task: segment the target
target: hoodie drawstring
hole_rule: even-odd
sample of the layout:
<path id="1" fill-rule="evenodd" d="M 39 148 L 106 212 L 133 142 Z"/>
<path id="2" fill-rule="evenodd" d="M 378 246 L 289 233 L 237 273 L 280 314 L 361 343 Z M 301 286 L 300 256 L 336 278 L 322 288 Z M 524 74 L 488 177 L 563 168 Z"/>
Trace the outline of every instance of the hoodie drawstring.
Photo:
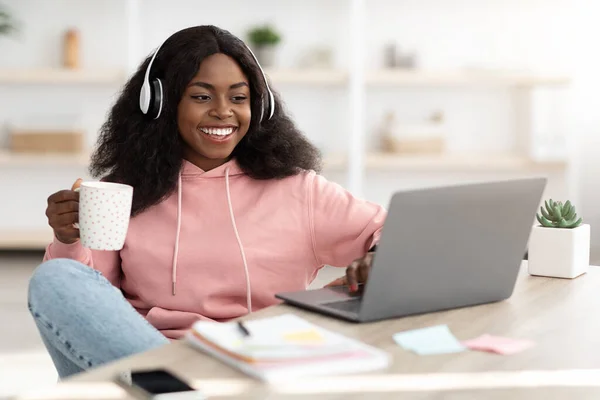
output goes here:
<path id="1" fill-rule="evenodd" d="M 229 167 L 227 167 L 225 171 L 226 191 L 231 221 L 241 254 L 244 268 L 246 283 L 246 297 L 248 313 L 252 313 L 251 287 L 248 267 L 245 253 L 243 245 L 241 241 L 235 220 L 231 199 L 229 183 Z M 175 246 L 172 267 L 172 294 L 176 295 L 176 281 L 177 263 L 179 247 L 179 241 L 181 225 L 182 203 L 182 179 L 180 174 L 178 178 L 178 197 L 177 220 L 177 228 L 175 242 Z"/>
<path id="2" fill-rule="evenodd" d="M 178 177 L 178 196 L 177 219 L 177 229 L 176 233 L 174 253 L 172 267 L 172 295 L 174 296 L 176 293 L 177 262 L 178 258 L 179 244 L 179 240 L 181 225 L 182 191 L 182 183 L 181 172 Z"/>
<path id="3" fill-rule="evenodd" d="M 246 257 L 236 224 L 232 206 L 230 191 L 229 186 L 229 167 L 227 167 L 225 171 L 227 197 L 230 215 L 232 224 L 241 254 L 244 266 L 245 275 L 246 281 L 246 289 L 247 305 L 248 313 L 252 313 L 251 292 L 251 287 L 249 274 Z"/>

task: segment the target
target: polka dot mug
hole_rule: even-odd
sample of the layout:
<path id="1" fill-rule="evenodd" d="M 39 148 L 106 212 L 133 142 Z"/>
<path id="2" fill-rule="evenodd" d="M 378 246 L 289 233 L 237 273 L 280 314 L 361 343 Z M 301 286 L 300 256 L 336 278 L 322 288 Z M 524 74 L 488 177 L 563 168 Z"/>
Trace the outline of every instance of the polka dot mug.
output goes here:
<path id="1" fill-rule="evenodd" d="M 108 182 L 102 182 L 86 181 L 76 190 L 80 192 L 79 205 L 79 220 L 80 240 L 83 247 L 95 250 L 119 250 L 123 248 L 129 224 L 133 192 L 133 187 L 128 185 Z"/>

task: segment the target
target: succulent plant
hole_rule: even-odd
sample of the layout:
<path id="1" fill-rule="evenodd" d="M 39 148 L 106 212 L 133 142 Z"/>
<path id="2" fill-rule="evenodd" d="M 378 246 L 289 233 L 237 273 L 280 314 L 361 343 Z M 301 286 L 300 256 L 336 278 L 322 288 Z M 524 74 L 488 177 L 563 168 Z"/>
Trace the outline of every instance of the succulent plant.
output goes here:
<path id="1" fill-rule="evenodd" d="M 275 28 L 268 24 L 254 27 L 248 32 L 249 39 L 252 44 L 256 46 L 275 45 L 281 41 L 281 37 Z"/>
<path id="2" fill-rule="evenodd" d="M 540 206 L 541 214 L 537 213 L 536 216 L 538 221 L 542 226 L 552 228 L 566 228 L 570 229 L 578 227 L 582 222 L 582 218 L 577 218 L 576 207 L 572 205 L 570 201 L 566 201 L 563 205 L 562 201 L 556 202 L 551 199 L 546 201 L 545 202 L 545 208 Z"/>

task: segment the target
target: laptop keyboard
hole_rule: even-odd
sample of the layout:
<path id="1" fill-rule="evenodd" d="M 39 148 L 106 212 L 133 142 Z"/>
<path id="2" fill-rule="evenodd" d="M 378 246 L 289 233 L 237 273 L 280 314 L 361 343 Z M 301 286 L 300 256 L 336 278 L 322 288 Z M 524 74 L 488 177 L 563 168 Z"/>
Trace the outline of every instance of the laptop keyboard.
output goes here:
<path id="1" fill-rule="evenodd" d="M 328 287 L 328 290 L 334 291 L 340 293 L 346 294 L 350 296 L 355 298 L 358 297 L 362 297 L 364 290 L 364 283 L 363 285 L 362 283 L 358 285 L 358 290 L 354 292 L 351 292 L 347 286 L 340 286 Z M 342 300 L 345 301 L 347 300 Z"/>
<path id="2" fill-rule="evenodd" d="M 324 306 L 335 309 L 339 310 L 358 314 L 361 304 L 361 298 L 351 298 L 353 299 L 331 302 L 321 304 Z"/>

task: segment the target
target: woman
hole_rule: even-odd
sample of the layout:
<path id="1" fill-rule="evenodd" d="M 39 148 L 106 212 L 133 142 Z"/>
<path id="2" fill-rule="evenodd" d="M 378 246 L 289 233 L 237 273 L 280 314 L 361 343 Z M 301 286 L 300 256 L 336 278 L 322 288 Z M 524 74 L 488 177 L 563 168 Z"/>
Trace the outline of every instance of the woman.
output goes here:
<path id="1" fill-rule="evenodd" d="M 346 276 L 331 283 L 348 285 L 355 290 L 357 281 L 364 281 L 370 264 L 370 250 L 376 243 L 386 215 L 382 207 L 353 197 L 348 191 L 316 174 L 320 161 L 318 152 L 299 132 L 284 111 L 280 100 L 273 95 L 255 57 L 240 39 L 212 25 L 185 29 L 171 36 L 155 53 L 155 58 L 147 58 L 124 88 L 101 131 L 98 148 L 92 158 L 91 174 L 104 180 L 126 183 L 134 187 L 131 218 L 124 248 L 117 252 L 93 251 L 82 247 L 75 224 L 78 220 L 78 193 L 66 189 L 49 196 L 46 214 L 55 235 L 29 285 L 29 307 L 61 378 L 135 353 L 152 349 L 179 338 L 199 319 L 226 321 L 277 303 L 274 295 L 278 292 L 306 289 L 323 265 L 348 266 Z M 150 96 L 149 87 L 157 91 Z M 144 84 L 148 68 L 148 83 Z"/>

